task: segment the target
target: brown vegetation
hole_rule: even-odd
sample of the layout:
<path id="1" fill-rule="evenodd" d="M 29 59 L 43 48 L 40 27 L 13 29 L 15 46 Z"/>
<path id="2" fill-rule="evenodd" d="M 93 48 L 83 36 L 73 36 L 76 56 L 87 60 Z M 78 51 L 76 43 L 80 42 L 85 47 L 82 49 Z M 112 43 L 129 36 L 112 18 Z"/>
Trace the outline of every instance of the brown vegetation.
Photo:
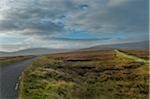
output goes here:
<path id="1" fill-rule="evenodd" d="M 148 81 L 149 75 L 148 71 L 149 69 L 148 64 L 140 62 L 136 62 L 132 60 L 115 55 L 114 51 L 106 50 L 108 51 L 87 51 L 67 53 L 48 55 L 43 56 L 39 60 L 35 62 L 30 66 L 28 68 L 23 74 L 21 86 L 21 99 L 77 99 L 148 99 L 148 95 L 149 91 L 148 88 L 149 84 Z"/>

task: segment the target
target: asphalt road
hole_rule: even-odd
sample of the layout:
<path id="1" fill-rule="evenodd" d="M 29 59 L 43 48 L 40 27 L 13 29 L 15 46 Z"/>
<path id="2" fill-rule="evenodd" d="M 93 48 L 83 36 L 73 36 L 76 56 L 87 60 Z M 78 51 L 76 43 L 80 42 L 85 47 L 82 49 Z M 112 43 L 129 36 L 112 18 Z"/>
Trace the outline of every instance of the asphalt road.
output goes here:
<path id="1" fill-rule="evenodd" d="M 33 58 L 19 62 L 16 63 L 11 65 L 5 66 L 4 65 L 1 69 L 0 67 L 0 99 L 16 99 L 18 98 L 19 90 L 19 82 L 20 76 L 22 72 L 26 67 L 28 65 L 32 63 L 32 61 L 36 59 L 38 57 L 35 57 Z"/>

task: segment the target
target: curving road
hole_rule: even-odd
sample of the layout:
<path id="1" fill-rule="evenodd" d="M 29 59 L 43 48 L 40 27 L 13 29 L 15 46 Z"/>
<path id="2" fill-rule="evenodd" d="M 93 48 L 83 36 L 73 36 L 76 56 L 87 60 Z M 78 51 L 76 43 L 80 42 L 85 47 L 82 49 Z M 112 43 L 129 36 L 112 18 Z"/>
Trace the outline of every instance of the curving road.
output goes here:
<path id="1" fill-rule="evenodd" d="M 27 65 L 31 64 L 33 60 L 37 59 L 37 57 L 33 57 L 33 58 L 19 62 L 15 63 L 11 65 L 1 67 L 0 70 L 0 90 L 1 88 L 0 93 L 0 99 L 17 99 L 19 92 L 19 82 L 20 76 L 22 72 L 26 67 Z"/>

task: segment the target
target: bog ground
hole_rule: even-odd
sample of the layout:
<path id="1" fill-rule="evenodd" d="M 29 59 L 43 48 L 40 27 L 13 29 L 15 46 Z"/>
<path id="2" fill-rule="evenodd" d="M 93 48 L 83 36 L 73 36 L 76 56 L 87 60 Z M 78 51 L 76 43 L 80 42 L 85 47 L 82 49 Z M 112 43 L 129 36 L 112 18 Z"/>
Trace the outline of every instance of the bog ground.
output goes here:
<path id="1" fill-rule="evenodd" d="M 149 85 L 148 80 L 149 82 L 149 70 L 148 63 L 143 61 L 136 61 L 136 59 L 125 57 L 121 54 L 116 53 L 116 51 L 112 50 L 106 50 L 104 51 L 85 51 L 65 53 L 60 54 L 46 55 L 42 56 L 41 58 L 34 62 L 24 71 L 22 75 L 21 86 L 20 85 L 21 90 L 20 99 L 148 99 L 148 95 L 149 91 L 148 87 Z M 147 61 L 148 57 L 148 51 L 132 50 L 122 50 L 120 52 L 130 56 L 133 56 Z"/>

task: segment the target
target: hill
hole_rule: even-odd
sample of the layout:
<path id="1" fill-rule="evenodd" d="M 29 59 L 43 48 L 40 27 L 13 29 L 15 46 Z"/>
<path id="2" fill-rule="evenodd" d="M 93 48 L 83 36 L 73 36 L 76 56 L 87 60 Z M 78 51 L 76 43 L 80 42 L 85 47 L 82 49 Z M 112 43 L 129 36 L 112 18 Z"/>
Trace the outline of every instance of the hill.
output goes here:
<path id="1" fill-rule="evenodd" d="M 28 55 L 39 55 L 46 54 L 59 53 L 73 51 L 75 51 L 75 49 L 60 49 L 44 48 L 32 48 L 30 49 L 26 49 L 14 52 L 2 52 L 1 50 L 0 55 L 0 57 L 13 56 Z M 105 50 L 110 49 L 108 50 L 113 49 L 137 49 L 148 50 L 149 48 L 149 42 L 147 41 L 144 41 L 140 42 L 126 43 L 116 44 L 100 45 L 95 46 L 87 48 L 81 49 L 79 49 L 84 51 L 85 50 Z"/>
<path id="2" fill-rule="evenodd" d="M 100 50 L 113 49 L 135 49 L 144 50 L 148 50 L 149 48 L 149 41 L 140 41 L 142 42 L 137 42 L 127 43 L 113 44 L 103 45 L 99 45 L 84 49 L 85 50 Z"/>
<path id="3" fill-rule="evenodd" d="M 27 49 L 21 50 L 14 52 L 0 52 L 0 56 L 3 57 L 10 56 L 14 56 L 27 55 L 36 55 L 47 54 L 56 53 L 70 51 L 67 49 L 59 49 L 45 48 L 33 48 L 31 49 Z"/>

